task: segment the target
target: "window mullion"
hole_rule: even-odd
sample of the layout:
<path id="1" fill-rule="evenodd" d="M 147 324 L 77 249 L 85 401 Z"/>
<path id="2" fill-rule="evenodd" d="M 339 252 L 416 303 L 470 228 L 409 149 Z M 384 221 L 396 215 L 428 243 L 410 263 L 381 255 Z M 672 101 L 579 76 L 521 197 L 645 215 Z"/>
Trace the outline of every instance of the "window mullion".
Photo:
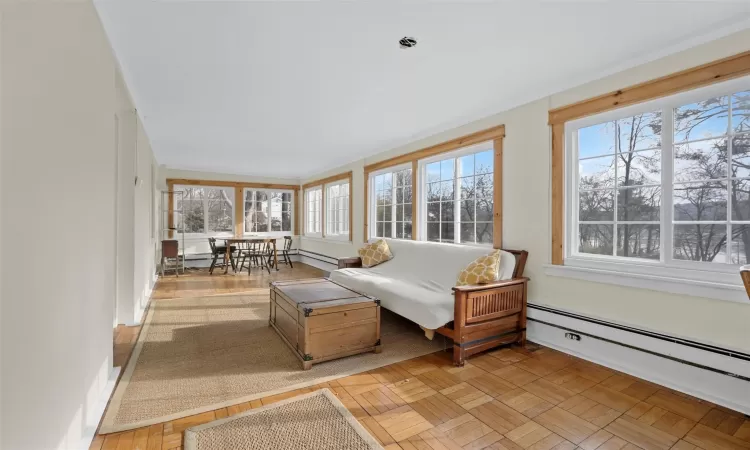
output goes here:
<path id="1" fill-rule="evenodd" d="M 612 255 L 617 257 L 618 235 L 618 228 L 617 223 L 619 190 L 618 189 L 618 157 L 620 159 L 619 130 L 617 121 L 614 121 L 614 137 L 615 141 L 614 146 L 615 153 L 613 161 L 614 165 L 614 188 L 613 211 L 613 244 Z M 623 244 L 627 246 L 627 243 Z"/>
<path id="2" fill-rule="evenodd" d="M 206 234 L 210 234 L 209 225 L 209 205 L 208 200 L 207 189 L 204 189 L 203 196 L 204 221 L 204 230 Z"/>
<path id="3" fill-rule="evenodd" d="M 673 248 L 674 243 L 673 238 L 673 223 L 674 219 L 673 192 L 673 178 L 674 150 L 673 146 L 674 134 L 674 113 L 673 108 L 665 108 L 662 112 L 662 172 L 661 176 L 662 182 L 662 192 L 661 225 L 660 233 L 661 245 L 661 255 L 660 260 L 667 264 L 672 262 L 674 253 Z"/>
<path id="4" fill-rule="evenodd" d="M 417 201 L 417 217 L 412 217 L 412 232 L 416 237 L 416 239 L 426 241 L 427 239 L 427 197 L 426 192 L 427 186 L 426 165 L 418 161 L 418 167 L 419 177 L 417 178 L 418 188 L 416 193 L 419 197 L 415 197 L 415 193 L 412 191 L 412 201 Z M 414 224 L 418 220 L 418 225 Z M 413 178 L 416 174 L 412 174 Z"/>
<path id="5" fill-rule="evenodd" d="M 459 159 L 457 156 L 454 160 L 454 181 L 453 179 L 454 187 L 454 212 L 453 210 L 454 218 L 453 220 L 454 224 L 454 243 L 461 243 L 460 230 L 460 203 L 459 180 L 462 175 L 460 171 Z"/>
<path id="6" fill-rule="evenodd" d="M 391 234 L 390 238 L 393 239 L 396 235 L 396 172 L 391 173 Z"/>
<path id="7" fill-rule="evenodd" d="M 732 183 L 732 156 L 733 152 L 732 141 L 732 95 L 728 96 L 727 145 L 727 206 L 726 210 L 727 216 L 726 233 L 727 231 L 726 246 L 726 253 L 725 264 L 732 264 L 732 247 L 733 243 L 731 226 L 732 218 L 732 192 L 733 188 Z"/>

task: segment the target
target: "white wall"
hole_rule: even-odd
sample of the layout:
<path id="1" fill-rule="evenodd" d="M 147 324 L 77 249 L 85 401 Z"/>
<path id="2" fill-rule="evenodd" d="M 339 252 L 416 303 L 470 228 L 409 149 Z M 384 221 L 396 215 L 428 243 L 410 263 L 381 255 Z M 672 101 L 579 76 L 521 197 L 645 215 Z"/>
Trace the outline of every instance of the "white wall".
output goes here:
<path id="1" fill-rule="evenodd" d="M 313 179 L 347 170 L 354 170 L 354 244 L 343 244 L 303 239 L 301 248 L 332 256 L 354 256 L 363 236 L 363 166 L 398 155 L 439 143 L 499 124 L 505 124 L 507 137 L 504 144 L 503 215 L 504 248 L 527 249 L 530 253 L 526 274 L 531 277 L 529 301 L 574 311 L 583 314 L 750 352 L 750 305 L 703 298 L 666 294 L 648 290 L 615 286 L 548 276 L 544 274 L 543 265 L 550 262 L 551 160 L 550 132 L 546 116 L 550 109 L 715 60 L 750 49 L 750 29 L 727 37 L 519 107 L 458 128 L 387 151 L 353 164 L 309 177 Z"/>
<path id="2" fill-rule="evenodd" d="M 300 217 L 300 231 L 303 235 L 300 239 L 300 249 L 322 254 L 336 258 L 350 257 L 357 254 L 357 249 L 363 245 L 364 229 L 364 210 L 365 206 L 363 201 L 365 180 L 364 179 L 364 159 L 332 170 L 325 172 L 303 180 L 303 184 L 311 181 L 346 172 L 352 171 L 352 184 L 349 194 L 353 196 L 352 209 L 352 242 L 321 238 L 304 237 L 304 202 L 300 202 L 298 213 Z M 305 196 L 302 190 L 300 195 Z"/>
<path id="3" fill-rule="evenodd" d="M 2 87 L 2 39 L 3 19 L 2 12 L 0 9 L 0 100 L 3 96 Z M 3 373 L 2 367 L 3 355 L 2 334 L 0 331 L 0 405 L 3 405 L 2 385 Z M 1 175 L 3 166 L 2 162 L 4 158 L 3 153 L 2 134 L 2 108 L 0 108 L 0 173 Z M 2 258 L 0 258 L 0 324 L 2 324 L 2 294 L 3 290 L 2 275 L 3 271 Z M 2 208 L 0 208 L 0 255 L 3 255 L 2 236 L 3 224 L 2 215 Z M 0 448 L 2 448 L 3 436 L 3 431 L 2 410 L 0 406 Z M 2 205 L 1 201 L 2 197 L 2 184 L 0 181 L 0 205 Z"/>
<path id="4" fill-rule="evenodd" d="M 134 213 L 132 218 L 134 229 L 134 266 L 133 271 L 134 289 L 134 305 L 135 319 L 139 323 L 149 299 L 155 281 L 156 267 L 154 256 L 157 242 L 156 235 L 153 231 L 153 190 L 151 173 L 152 167 L 156 164 L 147 134 L 139 118 L 136 129 L 137 172 L 138 182 L 130 181 L 134 186 Z"/>
<path id="5" fill-rule="evenodd" d="M 0 329 L 2 351 L 1 420 L 3 432 L 0 447 L 12 450 L 77 448 L 87 426 L 98 418 L 91 415 L 111 368 L 115 281 L 115 216 L 113 204 L 116 195 L 114 130 L 115 94 L 115 65 L 110 48 L 91 2 L 13 2 L 2 6 L 0 87 L 2 91 L 0 141 L 2 160 L 0 167 L 2 267 L 1 277 L 2 315 Z"/>
<path id="6" fill-rule="evenodd" d="M 117 167 L 116 178 L 117 182 L 116 215 L 117 251 L 115 255 L 117 272 L 116 311 L 115 323 L 130 324 L 137 322 L 136 313 L 135 265 L 135 189 L 134 185 L 135 169 L 135 160 L 137 133 L 137 115 L 120 70 L 116 72 L 115 88 L 116 98 L 116 117 Z"/>
<path id="7" fill-rule="evenodd" d="M 116 255 L 117 261 L 117 308 L 116 323 L 131 325 L 139 323 L 155 281 L 156 266 L 155 257 L 157 242 L 156 235 L 151 236 L 153 186 L 151 174 L 152 166 L 156 164 L 148 136 L 138 115 L 122 74 L 118 67 L 116 74 L 116 88 L 117 157 L 117 234 L 118 250 Z"/>

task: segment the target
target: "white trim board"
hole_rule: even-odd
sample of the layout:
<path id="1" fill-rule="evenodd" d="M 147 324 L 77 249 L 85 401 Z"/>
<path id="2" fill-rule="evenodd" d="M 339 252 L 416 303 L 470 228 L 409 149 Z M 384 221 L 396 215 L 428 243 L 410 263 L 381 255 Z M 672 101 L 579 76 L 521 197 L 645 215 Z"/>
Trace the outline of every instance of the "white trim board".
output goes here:
<path id="1" fill-rule="evenodd" d="M 682 271 L 671 268 L 656 265 L 633 272 L 634 265 L 625 264 L 610 261 L 588 262 L 592 267 L 576 266 L 567 263 L 563 265 L 555 265 L 547 264 L 543 266 L 545 275 L 645 289 L 682 295 L 686 295 L 716 299 L 746 304 L 749 300 L 742 284 L 731 284 L 726 282 L 726 278 L 740 279 L 737 273 L 727 274 L 719 272 L 702 271 Z M 712 277 L 712 281 L 703 280 Z"/>
<path id="2" fill-rule="evenodd" d="M 88 450 L 92 443 L 99 425 L 115 387 L 121 371 L 122 367 L 113 367 L 110 372 L 107 380 L 100 393 L 99 398 L 95 405 L 93 410 L 87 416 L 87 420 L 79 443 L 75 448 L 82 450 Z"/>
<path id="3" fill-rule="evenodd" d="M 670 359 L 674 358 L 750 378 L 750 362 L 740 359 L 648 336 L 546 311 L 528 308 L 527 336 L 529 340 L 590 361 L 694 396 L 750 415 L 750 382 L 738 378 Z M 575 332 L 585 333 L 579 342 L 565 338 L 566 329 Z M 668 357 L 656 356 L 654 352 Z"/>

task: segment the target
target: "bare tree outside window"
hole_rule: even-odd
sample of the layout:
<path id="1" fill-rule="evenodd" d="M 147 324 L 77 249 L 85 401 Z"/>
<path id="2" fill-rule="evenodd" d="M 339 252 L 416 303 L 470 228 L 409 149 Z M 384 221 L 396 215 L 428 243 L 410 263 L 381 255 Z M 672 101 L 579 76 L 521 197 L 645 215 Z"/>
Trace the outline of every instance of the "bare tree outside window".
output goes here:
<path id="1" fill-rule="evenodd" d="M 207 193 L 208 211 L 208 226 L 209 232 L 216 233 L 232 233 L 234 230 L 234 192 L 223 189 L 209 189 Z"/>
<path id="2" fill-rule="evenodd" d="M 750 253 L 750 90 L 729 95 L 716 97 L 666 110 L 673 121 L 673 134 L 670 138 L 673 169 L 670 204 L 672 209 L 672 258 L 680 260 L 741 264 L 745 264 Z M 662 111 L 653 111 L 579 129 L 577 133 L 578 161 L 578 252 L 583 253 L 654 259 L 660 259 L 662 187 Z"/>
<path id="3" fill-rule="evenodd" d="M 660 258 L 661 159 L 661 113 L 650 112 L 581 129 L 578 134 L 579 154 L 579 252 L 656 259 Z"/>
<path id="4" fill-rule="evenodd" d="M 493 150 L 489 149 L 454 158 L 434 162 L 426 165 L 426 184 L 427 214 L 426 221 L 427 241 L 493 244 L 494 184 L 494 157 Z"/>
<path id="5" fill-rule="evenodd" d="M 374 233 L 376 237 L 384 237 L 402 239 L 412 239 L 412 172 L 410 168 L 391 172 L 382 173 L 373 177 L 374 197 L 374 218 L 375 226 Z"/>
<path id="6" fill-rule="evenodd" d="M 748 202 L 748 186 L 750 174 L 750 156 L 748 149 L 750 142 L 750 90 L 729 96 L 714 97 L 674 109 L 674 157 L 675 175 L 674 198 L 674 259 L 710 262 L 744 264 L 750 251 L 750 227 L 741 223 L 750 220 L 750 206 Z"/>

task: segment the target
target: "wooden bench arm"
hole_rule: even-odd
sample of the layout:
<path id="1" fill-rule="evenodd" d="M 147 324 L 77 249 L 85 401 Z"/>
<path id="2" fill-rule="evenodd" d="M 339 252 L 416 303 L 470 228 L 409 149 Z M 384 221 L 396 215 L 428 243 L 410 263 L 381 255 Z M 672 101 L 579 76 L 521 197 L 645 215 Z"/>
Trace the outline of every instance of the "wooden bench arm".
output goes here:
<path id="1" fill-rule="evenodd" d="M 510 280 L 504 280 L 481 285 L 457 286 L 453 288 L 454 298 L 454 319 L 452 328 L 443 327 L 436 331 L 453 338 L 454 344 L 453 357 L 455 365 L 462 366 L 467 357 L 500 345 L 515 342 L 524 345 L 526 337 L 526 312 L 528 277 L 517 277 Z"/>
<path id="2" fill-rule="evenodd" d="M 502 280 L 490 283 L 485 284 L 456 286 L 451 289 L 455 292 L 471 292 L 487 290 L 494 289 L 521 284 L 528 282 L 530 278 L 524 277 L 507 280 Z"/>
<path id="3" fill-rule="evenodd" d="M 342 258 L 338 259 L 338 269 L 349 268 L 362 268 L 362 262 L 360 257 L 351 257 L 349 258 Z"/>

